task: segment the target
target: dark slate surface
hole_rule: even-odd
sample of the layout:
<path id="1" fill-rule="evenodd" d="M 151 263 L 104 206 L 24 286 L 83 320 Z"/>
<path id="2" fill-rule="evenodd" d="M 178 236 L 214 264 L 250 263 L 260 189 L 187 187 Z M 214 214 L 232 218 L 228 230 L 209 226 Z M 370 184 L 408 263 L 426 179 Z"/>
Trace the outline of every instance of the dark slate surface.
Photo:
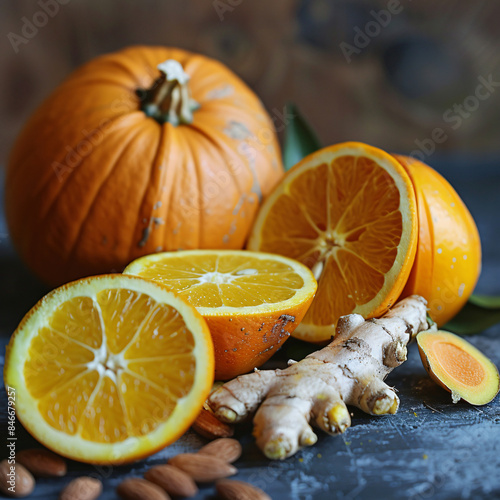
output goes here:
<path id="1" fill-rule="evenodd" d="M 238 428 L 237 435 L 244 447 L 243 456 L 236 464 L 239 469 L 238 478 L 260 486 L 276 500 L 349 499 L 457 499 L 500 498 L 500 398 L 483 407 L 475 407 L 463 402 L 452 405 L 450 395 L 429 380 L 420 362 L 416 346 L 412 344 L 407 362 L 387 379 L 399 392 L 401 403 L 400 411 L 394 416 L 375 418 L 354 410 L 353 425 L 342 437 L 331 437 L 321 434 L 317 444 L 280 463 L 270 462 L 261 455 L 250 435 L 250 426 Z M 479 292 L 500 294 L 499 211 L 500 171 L 497 177 L 479 161 L 457 164 L 449 158 L 435 158 L 430 163 L 439 168 L 457 188 L 476 219 L 482 237 L 484 258 L 483 271 L 478 287 Z M 21 318 L 47 290 L 23 267 L 10 246 L 3 216 L 0 220 L 0 322 L 1 362 L 3 366 L 4 346 Z M 190 432 L 175 444 L 150 458 L 130 466 L 101 468 L 70 462 L 68 477 L 58 480 L 40 479 L 31 498 L 56 500 L 59 490 L 72 478 L 83 474 L 99 476 L 104 482 L 103 500 L 116 498 L 114 490 L 122 478 L 141 475 L 148 466 L 163 463 L 169 457 L 183 451 L 196 450 L 205 440 Z M 470 341 L 500 365 L 500 325 L 480 334 L 470 337 Z M 17 423 L 18 450 L 38 445 Z M 3 391 L 0 401 L 0 427 L 2 436 L 6 436 L 6 397 Z M 213 497 L 214 489 L 210 485 L 201 488 L 197 499 Z M 287 352 L 291 352 L 293 346 L 288 343 Z"/>

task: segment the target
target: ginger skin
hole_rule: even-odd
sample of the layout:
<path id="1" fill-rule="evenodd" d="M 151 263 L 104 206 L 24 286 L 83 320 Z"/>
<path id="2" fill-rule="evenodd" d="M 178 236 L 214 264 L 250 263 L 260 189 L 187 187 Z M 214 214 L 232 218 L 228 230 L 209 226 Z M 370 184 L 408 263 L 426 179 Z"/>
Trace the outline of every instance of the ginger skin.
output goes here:
<path id="1" fill-rule="evenodd" d="M 289 367 L 284 370 L 264 370 L 241 376 L 225 384 L 209 397 L 208 404 L 221 421 L 231 423 L 239 422 L 254 414 L 254 433 L 258 446 L 269 459 L 284 459 L 296 453 L 301 447 L 313 445 L 318 439 L 309 424 L 311 420 L 321 429 L 330 434 L 342 433 L 350 426 L 351 420 L 346 405 L 353 405 L 372 415 L 393 414 L 398 410 L 399 399 L 393 389 L 382 382 L 390 372 L 406 360 L 406 344 L 418 333 L 429 328 L 426 317 L 426 300 L 415 295 L 400 301 L 380 319 L 365 320 L 358 314 L 347 315 L 339 319 L 335 339 L 326 347 L 311 354 L 299 362 L 289 361 Z"/>

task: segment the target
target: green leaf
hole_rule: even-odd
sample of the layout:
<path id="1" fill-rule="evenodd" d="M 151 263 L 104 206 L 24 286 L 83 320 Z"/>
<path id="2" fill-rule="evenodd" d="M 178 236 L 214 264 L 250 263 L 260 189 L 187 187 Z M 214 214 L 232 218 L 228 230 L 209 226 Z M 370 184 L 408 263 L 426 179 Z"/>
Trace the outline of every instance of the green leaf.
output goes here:
<path id="1" fill-rule="evenodd" d="M 460 335 L 466 335 L 478 333 L 490 327 L 500 323 L 500 296 L 495 296 L 475 295 L 473 294 L 462 310 L 450 321 L 444 327 L 445 330 L 449 330 Z"/>
<path id="2" fill-rule="evenodd" d="M 321 148 L 321 144 L 312 128 L 300 113 L 296 105 L 289 103 L 286 108 L 286 116 L 293 116 L 286 124 L 283 153 L 283 159 L 285 170 L 289 170 L 293 166 L 309 154 L 316 151 Z"/>
<path id="3" fill-rule="evenodd" d="M 472 304 L 488 309 L 500 309 L 500 296 L 494 296 L 478 295 L 474 294 L 468 299 Z"/>

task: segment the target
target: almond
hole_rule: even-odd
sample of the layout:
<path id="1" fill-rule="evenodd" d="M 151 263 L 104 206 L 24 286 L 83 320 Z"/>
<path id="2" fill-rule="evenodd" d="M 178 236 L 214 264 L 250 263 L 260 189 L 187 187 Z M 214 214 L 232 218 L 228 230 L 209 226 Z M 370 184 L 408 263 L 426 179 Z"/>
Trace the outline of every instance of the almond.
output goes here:
<path id="1" fill-rule="evenodd" d="M 18 452 L 16 456 L 16 461 L 26 467 L 33 475 L 40 477 L 61 477 L 65 475 L 67 471 L 66 463 L 64 459 L 50 451 L 43 449 L 29 449 Z"/>
<path id="2" fill-rule="evenodd" d="M 119 484 L 116 490 L 118 495 L 124 500 L 170 500 L 169 495 L 161 488 L 159 486 L 141 478 L 131 478 L 126 480 Z"/>
<path id="3" fill-rule="evenodd" d="M 226 500 L 271 500 L 271 497 L 260 489 L 248 483 L 241 481 L 224 479 L 216 482 L 215 486 L 217 492 L 221 499 Z"/>
<path id="4" fill-rule="evenodd" d="M 19 498 L 27 496 L 32 492 L 35 486 L 35 481 L 31 473 L 22 465 L 18 463 L 9 464 L 7 459 L 5 459 L 0 462 L 0 492 L 8 496 Z"/>
<path id="5" fill-rule="evenodd" d="M 145 479 L 161 487 L 170 495 L 184 497 L 191 497 L 197 494 L 198 489 L 193 479 L 187 474 L 181 470 L 173 466 L 165 464 L 153 467 L 144 474 Z"/>
<path id="6" fill-rule="evenodd" d="M 241 456 L 242 452 L 242 448 L 240 444 L 237 440 L 229 438 L 219 438 L 209 443 L 201 448 L 198 453 L 210 455 L 215 456 L 229 463 L 233 463 L 235 461 Z"/>
<path id="7" fill-rule="evenodd" d="M 61 500 L 96 500 L 101 495 L 103 487 L 100 480 L 92 477 L 83 476 L 73 479 L 61 492 L 59 498 Z"/>
<path id="8" fill-rule="evenodd" d="M 236 474 L 237 470 L 235 467 L 220 459 L 211 455 L 186 453 L 175 456 L 168 461 L 169 464 L 182 470 L 198 482 L 210 482 Z"/>
<path id="9" fill-rule="evenodd" d="M 209 410 L 203 409 L 192 425 L 193 430 L 202 436 L 208 439 L 213 439 L 225 437 L 231 437 L 234 433 L 233 427 L 221 421 L 212 413 Z"/>

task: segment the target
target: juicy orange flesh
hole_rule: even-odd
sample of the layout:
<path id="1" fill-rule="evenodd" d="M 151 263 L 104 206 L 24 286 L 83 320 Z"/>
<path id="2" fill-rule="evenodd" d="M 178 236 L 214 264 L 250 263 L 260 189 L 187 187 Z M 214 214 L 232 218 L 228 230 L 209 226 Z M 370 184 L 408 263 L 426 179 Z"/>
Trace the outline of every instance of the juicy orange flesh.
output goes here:
<path id="1" fill-rule="evenodd" d="M 70 299 L 59 306 L 32 340 L 24 367 L 25 380 L 31 395 L 38 400 L 38 408 L 45 421 L 54 428 L 71 435 L 78 434 L 83 438 L 93 442 L 112 443 L 150 433 L 169 418 L 179 399 L 187 395 L 193 386 L 195 372 L 194 339 L 177 310 L 167 304 L 160 304 L 147 295 L 127 289 L 108 289 L 98 292 L 96 300 L 85 296 Z"/>
<path id="2" fill-rule="evenodd" d="M 443 370 L 447 375 L 463 384 L 471 387 L 480 385 L 484 379 L 485 375 L 485 371 L 481 363 L 461 347 L 449 342 L 441 341 L 435 341 L 432 346 L 436 357 Z"/>
<path id="3" fill-rule="evenodd" d="M 253 258 L 249 256 L 204 254 L 206 255 L 190 255 L 189 258 L 173 257 L 146 263 L 139 273 L 141 277 L 152 279 L 176 291 L 196 307 L 218 308 L 223 306 L 232 307 L 258 306 L 267 303 L 277 303 L 292 298 L 304 284 L 302 277 L 286 264 L 275 260 Z"/>
<path id="4" fill-rule="evenodd" d="M 366 304 L 374 298 L 384 285 L 385 275 L 392 267 L 396 259 L 403 226 L 400 204 L 400 193 L 392 177 L 374 161 L 368 158 L 345 155 L 304 172 L 291 183 L 288 190 L 275 202 L 268 215 L 262 231 L 261 251 L 278 253 L 298 260 L 313 270 L 319 266 L 321 273 L 316 296 L 304 320 L 319 325 L 333 324 L 339 316 L 352 312 L 356 306 Z"/>

